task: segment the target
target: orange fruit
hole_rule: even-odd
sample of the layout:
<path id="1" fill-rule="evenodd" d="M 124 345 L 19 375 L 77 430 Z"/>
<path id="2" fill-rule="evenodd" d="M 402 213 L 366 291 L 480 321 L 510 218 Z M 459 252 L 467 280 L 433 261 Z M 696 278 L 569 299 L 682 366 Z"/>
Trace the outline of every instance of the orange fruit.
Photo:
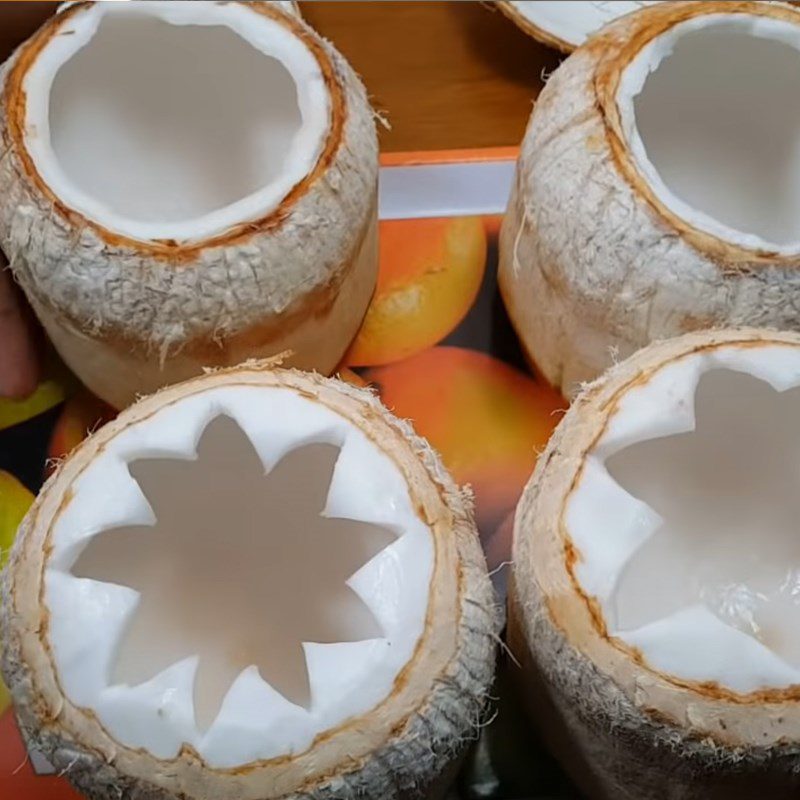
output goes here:
<path id="1" fill-rule="evenodd" d="M 368 384 L 360 375 L 347 367 L 340 367 L 335 370 L 335 375 L 341 380 L 359 388 L 366 388 Z"/>
<path id="2" fill-rule="evenodd" d="M 100 425 L 112 419 L 116 413 L 112 408 L 91 394 L 84 390 L 66 403 L 52 431 L 48 451 L 47 475 L 52 472 L 57 462 L 65 457 L 93 430 Z"/>
<path id="3" fill-rule="evenodd" d="M 457 347 L 435 347 L 401 362 L 366 371 L 365 377 L 377 387 L 385 404 L 399 416 L 410 419 L 419 434 L 426 437 L 443 458 L 445 464 L 459 483 L 471 485 L 475 494 L 477 520 L 482 531 L 488 537 L 515 506 L 542 450 L 566 406 L 566 401 L 554 390 L 490 355 Z"/>
<path id="4" fill-rule="evenodd" d="M 387 364 L 410 356 L 438 343 L 457 327 L 474 303 L 483 279 L 486 262 L 486 235 L 482 217 L 459 217 L 384 221 L 380 229 L 380 267 L 377 288 L 361 329 L 342 362 L 349 366 L 370 366 Z"/>

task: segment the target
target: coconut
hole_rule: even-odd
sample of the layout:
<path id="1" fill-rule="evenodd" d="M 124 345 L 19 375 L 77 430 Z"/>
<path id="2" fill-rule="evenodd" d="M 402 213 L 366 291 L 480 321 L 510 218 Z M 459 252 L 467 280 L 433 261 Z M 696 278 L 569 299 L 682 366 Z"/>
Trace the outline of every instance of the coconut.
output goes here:
<path id="1" fill-rule="evenodd" d="M 565 60 L 550 79 L 537 102 L 524 141 L 500 245 L 500 284 L 507 308 L 525 349 L 548 381 L 573 396 L 581 382 L 593 379 L 614 361 L 653 341 L 700 329 L 749 325 L 791 330 L 800 327 L 800 312 L 793 298 L 800 287 L 800 161 L 796 157 L 800 118 L 789 98 L 800 91 L 800 11 L 789 5 L 746 2 L 661 3 L 616 21 Z"/>
<path id="2" fill-rule="evenodd" d="M 796 798 L 800 789 L 800 645 L 796 624 L 797 594 L 800 587 L 800 548 L 796 534 L 797 435 L 800 431 L 800 335 L 747 329 L 692 333 L 645 348 L 586 388 L 558 427 L 522 497 L 516 513 L 509 611 L 509 643 L 523 670 L 518 676 L 551 744 L 583 782 L 587 796 L 609 800 L 771 798 Z"/>
<path id="3" fill-rule="evenodd" d="M 497 0 L 495 5 L 524 32 L 539 41 L 564 53 L 570 53 L 596 31 L 609 22 L 642 7 L 664 0 L 573 0 L 568 3 L 558 0 Z"/>
<path id="4" fill-rule="evenodd" d="M 292 365 L 330 373 L 355 335 L 374 289 L 377 271 L 376 224 L 377 146 L 373 117 L 362 84 L 341 56 L 300 19 L 271 3 L 154 2 L 76 3 L 54 16 L 3 67 L 0 113 L 0 240 L 17 278 L 62 357 L 96 395 L 120 408 L 137 395 L 200 373 L 205 366 L 235 365 L 246 359 L 292 350 Z"/>
<path id="5" fill-rule="evenodd" d="M 24 737 L 89 797 L 238 800 L 411 796 L 445 774 L 481 722 L 494 667 L 497 615 L 468 495 L 458 490 L 429 446 L 367 391 L 330 378 L 250 364 L 183 382 L 137 403 L 83 442 L 50 478 L 23 522 L 4 577 L 2 613 L 3 667 Z"/>

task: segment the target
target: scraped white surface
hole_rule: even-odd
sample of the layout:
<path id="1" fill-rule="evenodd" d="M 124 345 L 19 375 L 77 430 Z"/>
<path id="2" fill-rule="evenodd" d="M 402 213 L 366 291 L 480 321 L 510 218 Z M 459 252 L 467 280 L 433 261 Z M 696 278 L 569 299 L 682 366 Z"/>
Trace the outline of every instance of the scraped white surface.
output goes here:
<path id="1" fill-rule="evenodd" d="M 111 735 L 127 746 L 144 748 L 159 758 L 175 757 L 184 742 L 193 746 L 213 767 L 228 767 L 306 750 L 316 735 L 374 707 L 391 692 L 396 677 L 412 655 L 424 627 L 434 555 L 431 533 L 414 512 L 404 478 L 394 464 L 355 426 L 318 403 L 281 388 L 235 387 L 208 390 L 180 401 L 116 435 L 74 484 L 74 495 L 52 530 L 53 551 L 45 577 L 45 601 L 50 613 L 49 635 L 61 684 L 68 698 L 79 706 L 92 709 Z M 146 457 L 193 457 L 198 438 L 208 422 L 222 413 L 233 418 L 252 441 L 267 471 L 298 444 L 315 441 L 341 445 L 324 513 L 392 527 L 400 536 L 354 574 L 347 583 L 371 610 L 385 634 L 381 639 L 324 645 L 305 643 L 312 697 L 309 710 L 293 704 L 262 680 L 256 669 L 245 669 L 229 690 L 218 717 L 204 734 L 194 722 L 192 695 L 196 658 L 183 659 L 139 686 L 109 685 L 113 661 L 126 625 L 136 611 L 139 593 L 129 588 L 71 576 L 70 569 L 93 535 L 120 525 L 153 525 L 154 513 L 127 468 L 127 462 Z"/>
<path id="2" fill-rule="evenodd" d="M 599 601 L 611 634 L 640 649 L 651 666 L 684 679 L 717 681 L 735 691 L 746 692 L 800 683 L 800 635 L 795 624 L 800 617 L 800 548 L 795 526 L 800 513 L 795 504 L 800 492 L 800 397 L 790 393 L 800 386 L 800 348 L 771 345 L 751 347 L 724 346 L 675 360 L 622 396 L 603 437 L 588 455 L 580 482 L 567 503 L 566 522 L 569 534 L 580 555 L 574 573 L 585 591 Z M 636 498 L 616 479 L 622 474 L 635 483 L 641 496 Z M 703 403 L 697 407 L 701 428 L 695 426 L 695 393 L 704 385 Z M 637 462 L 634 449 L 645 442 L 649 447 Z M 630 578 L 631 565 L 639 558 L 635 579 Z M 682 492 L 670 496 L 671 480 Z M 693 445 L 704 430 L 710 438 Z M 630 457 L 624 471 L 618 458 Z M 647 504 L 657 500 L 661 514 Z M 746 386 L 740 382 L 748 375 L 754 380 Z"/>
<path id="3" fill-rule="evenodd" d="M 540 29 L 575 47 L 579 46 L 593 33 L 614 19 L 663 0 L 518 0 L 511 3 L 518 11 Z"/>

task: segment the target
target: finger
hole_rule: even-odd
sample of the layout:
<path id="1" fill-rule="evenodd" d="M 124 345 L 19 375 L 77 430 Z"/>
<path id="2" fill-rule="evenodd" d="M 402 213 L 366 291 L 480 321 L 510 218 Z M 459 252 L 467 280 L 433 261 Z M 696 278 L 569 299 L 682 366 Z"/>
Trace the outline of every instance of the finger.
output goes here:
<path id="1" fill-rule="evenodd" d="M 0 397 L 23 398 L 35 390 L 38 379 L 38 360 L 30 321 L 23 307 L 22 299 L 3 260 L 0 257 Z"/>

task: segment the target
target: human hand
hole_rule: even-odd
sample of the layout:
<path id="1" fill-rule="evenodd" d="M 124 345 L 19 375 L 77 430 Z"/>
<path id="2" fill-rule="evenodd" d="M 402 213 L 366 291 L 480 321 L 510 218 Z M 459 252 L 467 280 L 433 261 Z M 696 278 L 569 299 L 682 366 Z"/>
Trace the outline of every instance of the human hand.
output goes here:
<path id="1" fill-rule="evenodd" d="M 0 397 L 23 398 L 36 388 L 39 370 L 39 362 L 32 319 L 21 294 L 15 285 L 4 258 L 0 252 Z M 50 2 L 33 3 L 19 2 L 4 3 L 3 14 L 3 24 L 0 28 L 0 61 L 5 60 L 15 47 L 37 29 L 56 8 L 58 3 Z"/>
<path id="2" fill-rule="evenodd" d="M 23 398 L 33 392 L 38 383 L 39 362 L 32 322 L 22 296 L 13 280 L 4 258 L 0 255 L 0 397 Z"/>

